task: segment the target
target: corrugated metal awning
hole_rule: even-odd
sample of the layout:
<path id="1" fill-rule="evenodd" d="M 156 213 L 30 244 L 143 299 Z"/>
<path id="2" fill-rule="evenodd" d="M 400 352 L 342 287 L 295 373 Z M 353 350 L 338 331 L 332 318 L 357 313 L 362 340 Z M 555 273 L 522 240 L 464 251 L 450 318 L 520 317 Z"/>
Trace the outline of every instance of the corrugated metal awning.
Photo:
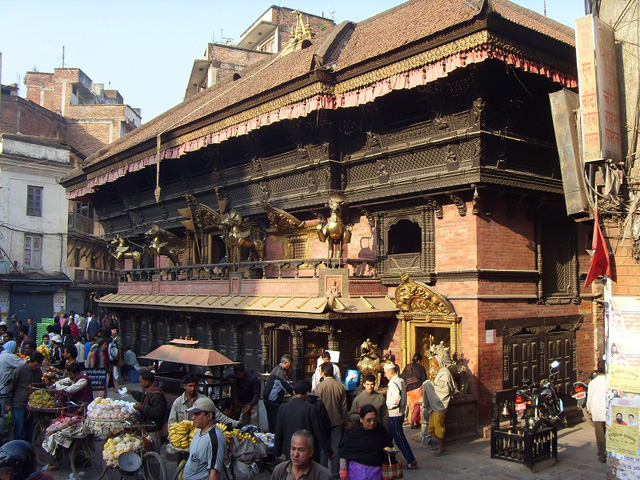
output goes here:
<path id="1" fill-rule="evenodd" d="M 276 312 L 320 314 L 330 311 L 347 314 L 356 314 L 389 312 L 394 312 L 398 310 L 393 300 L 385 296 L 336 297 L 329 306 L 330 299 L 319 297 L 269 296 L 232 296 L 196 295 L 138 294 L 109 294 L 96 300 L 103 306 L 151 308 L 155 307 L 168 310 L 181 309 L 213 311 Z"/>

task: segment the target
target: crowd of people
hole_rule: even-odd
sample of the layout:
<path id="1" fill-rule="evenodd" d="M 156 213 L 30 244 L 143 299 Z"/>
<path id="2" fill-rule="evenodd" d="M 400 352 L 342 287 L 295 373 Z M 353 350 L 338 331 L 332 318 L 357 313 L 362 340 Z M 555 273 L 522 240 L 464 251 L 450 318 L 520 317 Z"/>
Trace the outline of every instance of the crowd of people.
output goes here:
<path id="1" fill-rule="evenodd" d="M 411 426 L 415 428 L 427 422 L 437 455 L 444 455 L 445 418 L 449 400 L 455 391 L 455 384 L 442 359 L 432 357 L 429 380 L 418 353 L 401 374 L 397 366 L 389 362 L 383 366 L 387 382 L 386 395 L 375 391 L 379 379 L 372 375 L 363 375 L 361 393 L 354 398 L 348 409 L 347 392 L 341 381 L 340 367 L 332 362 L 329 352 L 323 352 L 312 380 L 289 381 L 292 356 L 285 354 L 269 376 L 261 393 L 261 380 L 240 363 L 234 364 L 229 377 L 235 380 L 236 405 L 231 405 L 227 398 L 216 402 L 202 393 L 201 375 L 185 374 L 182 394 L 171 404 L 156 381 L 154 371 L 138 366 L 135 353 L 123 344 L 118 318 L 105 314 L 100 319 L 87 312 L 84 317 L 71 312 L 55 319 L 40 342 L 50 350 L 51 364 L 65 372 L 65 377 L 49 386 L 66 392 L 76 404 L 93 400 L 91 380 L 85 373 L 86 368 L 107 368 L 116 390 L 131 368 L 138 369 L 141 389 L 129 388 L 128 393 L 135 399 L 141 422 L 147 424 L 155 449 L 159 449 L 170 425 L 190 418 L 198 430 L 190 447 L 184 479 L 218 478 L 224 474 L 220 468 L 226 443 L 217 423 L 239 428 L 252 422 L 262 395 L 269 431 L 275 434 L 274 455 L 285 460 L 274 470 L 272 478 L 281 479 L 302 473 L 311 478 L 372 479 L 381 478 L 382 464 L 389 459 L 384 449 L 395 444 L 405 459 L 405 468 L 417 469 L 417 462 L 404 432 L 405 412 Z M 13 411 L 15 439 L 30 441 L 32 434 L 31 418 L 27 413 L 29 385 L 48 381 L 42 374 L 43 354 L 37 350 L 35 323 L 29 318 L 26 325 L 14 316 L 10 326 L 0 322 L 0 391 L 6 411 Z M 205 382 L 213 382 L 212 372 L 204 372 Z"/>

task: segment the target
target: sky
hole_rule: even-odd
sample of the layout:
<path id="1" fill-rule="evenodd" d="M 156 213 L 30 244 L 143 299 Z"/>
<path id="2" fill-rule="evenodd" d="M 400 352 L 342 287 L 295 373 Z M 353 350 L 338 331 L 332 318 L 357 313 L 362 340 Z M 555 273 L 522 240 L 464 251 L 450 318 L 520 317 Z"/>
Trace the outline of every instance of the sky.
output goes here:
<path id="1" fill-rule="evenodd" d="M 65 66 L 79 68 L 95 82 L 104 84 L 106 88 L 117 89 L 131 107 L 142 109 L 142 122 L 148 121 L 182 101 L 194 60 L 201 58 L 209 41 L 237 43 L 241 34 L 272 5 L 279 5 L 334 19 L 337 24 L 343 20 L 360 21 L 400 4 L 400 0 L 240 0 L 233 1 L 209 0 L 112 0 L 105 2 L 78 0 L 31 0 L 24 2 L 2 0 L 2 27 L 0 31 L 0 51 L 2 55 L 1 84 L 19 83 L 21 96 L 25 96 L 24 78 L 27 71 L 53 72 L 54 68 L 62 66 L 63 45 Z M 572 27 L 576 18 L 584 15 L 584 0 L 546 0 L 547 16 Z M 514 0 L 518 4 L 543 14 L 545 0 Z"/>

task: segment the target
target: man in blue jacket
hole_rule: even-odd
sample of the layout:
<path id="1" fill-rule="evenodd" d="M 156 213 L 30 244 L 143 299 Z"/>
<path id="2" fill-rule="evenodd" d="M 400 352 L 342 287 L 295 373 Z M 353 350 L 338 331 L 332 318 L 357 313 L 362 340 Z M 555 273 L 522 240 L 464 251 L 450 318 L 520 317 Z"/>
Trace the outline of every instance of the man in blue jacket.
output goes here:
<path id="1" fill-rule="evenodd" d="M 263 399 L 267 415 L 269 432 L 276 433 L 277 412 L 279 407 L 283 401 L 285 393 L 293 394 L 293 389 L 291 383 L 288 378 L 287 371 L 291 366 L 292 362 L 292 358 L 290 354 L 286 354 L 281 357 L 281 362 L 272 371 L 266 383 L 263 393 Z"/>

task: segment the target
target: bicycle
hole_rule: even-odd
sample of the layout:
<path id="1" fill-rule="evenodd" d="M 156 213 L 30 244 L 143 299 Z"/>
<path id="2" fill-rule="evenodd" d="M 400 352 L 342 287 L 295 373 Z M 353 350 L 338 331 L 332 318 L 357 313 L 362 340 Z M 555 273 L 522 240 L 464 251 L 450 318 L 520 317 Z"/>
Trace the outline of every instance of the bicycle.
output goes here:
<path id="1" fill-rule="evenodd" d="M 125 420 L 126 427 L 121 430 L 118 434 L 111 438 L 127 433 L 134 435 L 142 439 L 142 446 L 137 454 L 141 457 L 140 467 L 134 472 L 124 472 L 120 467 L 112 468 L 105 465 L 105 471 L 103 475 L 106 478 L 115 480 L 124 476 L 135 475 L 141 467 L 143 475 L 145 480 L 167 480 L 167 474 L 163 459 L 156 451 L 152 450 L 152 442 L 145 438 L 147 434 L 146 428 L 156 426 L 152 423 L 134 423 L 128 420 Z"/>

